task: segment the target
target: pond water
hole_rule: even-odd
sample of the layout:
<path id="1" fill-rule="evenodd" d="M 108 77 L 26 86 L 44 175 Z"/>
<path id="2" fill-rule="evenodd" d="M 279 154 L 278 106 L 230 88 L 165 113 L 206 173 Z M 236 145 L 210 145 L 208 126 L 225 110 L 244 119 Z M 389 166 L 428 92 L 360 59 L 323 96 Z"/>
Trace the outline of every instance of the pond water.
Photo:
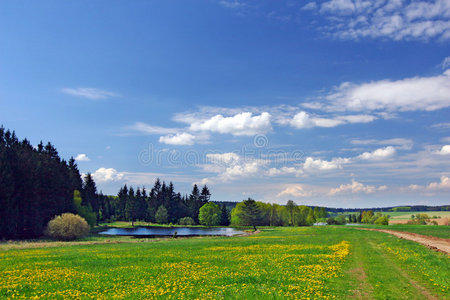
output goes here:
<path id="1" fill-rule="evenodd" d="M 171 228 L 169 227 L 135 227 L 133 228 L 110 228 L 106 230 L 99 233 L 99 234 L 108 235 L 132 236 L 141 237 L 164 236 L 173 236 L 176 231 L 176 236 L 231 236 L 245 233 L 244 232 L 233 228 L 206 228 L 184 227 Z"/>

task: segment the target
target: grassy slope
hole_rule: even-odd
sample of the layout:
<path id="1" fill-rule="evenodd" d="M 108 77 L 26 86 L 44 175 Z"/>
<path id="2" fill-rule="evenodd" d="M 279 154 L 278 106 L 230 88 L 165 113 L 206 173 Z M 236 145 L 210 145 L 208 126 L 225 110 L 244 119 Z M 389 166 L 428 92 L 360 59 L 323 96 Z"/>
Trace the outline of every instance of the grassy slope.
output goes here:
<path id="1" fill-rule="evenodd" d="M 40 296 L 44 298 L 73 297 L 113 299 L 166 298 L 250 298 L 267 299 L 293 297 L 330 298 L 336 297 L 342 299 L 353 297 L 365 299 L 423 299 L 432 295 L 444 298 L 449 291 L 450 267 L 448 257 L 417 244 L 378 232 L 358 231 L 351 227 L 280 228 L 268 229 L 259 234 L 247 237 L 217 237 L 182 239 L 164 239 L 153 242 L 134 240 L 128 244 L 124 238 L 120 243 L 81 245 L 71 245 L 49 248 L 0 250 L 0 298 Z"/>

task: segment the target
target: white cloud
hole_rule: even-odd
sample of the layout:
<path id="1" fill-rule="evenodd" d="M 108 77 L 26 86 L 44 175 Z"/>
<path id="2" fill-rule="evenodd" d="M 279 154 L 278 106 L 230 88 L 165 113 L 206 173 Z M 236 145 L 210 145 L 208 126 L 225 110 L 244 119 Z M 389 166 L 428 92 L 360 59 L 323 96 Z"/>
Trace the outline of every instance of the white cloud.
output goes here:
<path id="1" fill-rule="evenodd" d="M 395 81 L 387 80 L 376 81 L 357 85 L 350 83 L 344 83 L 337 87 L 335 91 L 325 98 L 330 101 L 331 105 L 328 109 L 335 111 L 372 111 L 377 110 L 400 111 L 411 111 L 420 110 L 431 111 L 440 109 L 450 107 L 450 70 L 446 70 L 442 75 L 431 77 L 417 77 L 404 79 Z"/>
<path id="2" fill-rule="evenodd" d="M 61 91 L 62 92 L 73 96 L 82 97 L 90 99 L 95 100 L 105 99 L 113 97 L 118 97 L 119 95 L 115 93 L 109 91 L 93 88 L 62 88 Z"/>
<path id="3" fill-rule="evenodd" d="M 271 124 L 271 115 L 265 111 L 259 115 L 253 116 L 251 112 L 243 112 L 230 117 L 225 117 L 219 114 L 207 120 L 193 122 L 190 126 L 190 130 L 195 131 L 207 131 L 225 134 L 231 134 L 237 136 L 250 136 L 258 134 L 263 134 L 268 132 L 272 129 Z"/>
<path id="4" fill-rule="evenodd" d="M 241 157 L 236 153 L 231 152 L 227 153 L 210 153 L 206 154 L 206 158 L 209 163 L 211 163 L 219 165 L 226 165 L 238 163 L 241 161 Z"/>
<path id="5" fill-rule="evenodd" d="M 133 125 L 127 127 L 127 129 L 139 132 L 146 134 L 173 134 L 177 133 L 180 129 L 174 128 L 167 128 L 158 126 L 154 126 L 141 122 L 137 122 Z"/>
<path id="6" fill-rule="evenodd" d="M 334 13 L 345 15 L 346 15 L 350 14 L 354 12 L 356 8 L 354 3 L 350 0 L 332 0 L 323 3 L 320 9 L 320 12 L 325 13 L 329 12 Z"/>
<path id="7" fill-rule="evenodd" d="M 193 145 L 196 137 L 188 133 L 178 133 L 174 135 L 161 136 L 159 139 L 160 144 L 161 143 L 173 145 Z"/>
<path id="8" fill-rule="evenodd" d="M 388 146 L 384 148 L 377 149 L 371 152 L 365 152 L 358 156 L 358 158 L 365 160 L 380 160 L 392 157 L 396 154 L 396 150 L 393 146 Z"/>
<path id="9" fill-rule="evenodd" d="M 234 0 L 222 0 L 218 2 L 221 5 L 227 8 L 234 9 L 241 8 L 247 6 L 245 2 Z"/>
<path id="10" fill-rule="evenodd" d="M 437 154 L 444 155 L 450 155 L 450 145 L 445 145 L 440 149 L 442 150 L 437 151 Z"/>
<path id="11" fill-rule="evenodd" d="M 301 103 L 301 106 L 308 109 L 318 110 L 323 108 L 323 104 L 319 102 L 304 102 L 306 103 Z"/>
<path id="12" fill-rule="evenodd" d="M 307 113 L 303 111 L 297 113 L 289 122 L 290 125 L 296 128 L 303 129 L 301 128 L 322 127 L 334 127 L 343 124 L 343 121 L 330 119 L 320 118 L 316 117 L 312 117 Z"/>
<path id="13" fill-rule="evenodd" d="M 448 57 L 447 57 L 442 61 L 441 65 L 444 70 L 450 67 L 450 56 Z"/>
<path id="14" fill-rule="evenodd" d="M 310 2 L 308 3 L 302 7 L 302 10 L 315 10 L 317 9 L 317 5 L 316 2 Z"/>
<path id="15" fill-rule="evenodd" d="M 90 161 L 90 159 L 88 158 L 86 154 L 78 154 L 75 158 L 76 161 Z"/>
<path id="16" fill-rule="evenodd" d="M 352 115 L 340 116 L 332 118 L 313 117 L 305 111 L 302 111 L 296 114 L 295 114 L 293 118 L 289 120 L 281 120 L 280 124 L 288 124 L 294 127 L 299 129 L 317 127 L 324 127 L 328 128 L 337 126 L 349 123 L 366 123 L 371 122 L 378 118 L 374 116 L 368 115 Z"/>
<path id="17" fill-rule="evenodd" d="M 218 182 L 228 182 L 239 179 L 251 177 L 263 174 L 263 167 L 267 165 L 268 161 L 258 159 L 243 157 L 235 153 L 231 152 L 230 153 L 212 154 L 206 154 L 207 163 L 202 166 L 204 172 L 218 173 L 215 177 L 208 178 L 204 178 L 202 182 L 207 182 L 211 183 Z"/>
<path id="18" fill-rule="evenodd" d="M 321 3 L 320 11 L 327 19 L 330 24 L 319 28 L 322 32 L 326 32 L 339 38 L 346 39 L 375 38 L 387 38 L 395 40 L 411 39 L 426 40 L 432 38 L 436 38 L 446 40 L 450 38 L 450 3 L 448 0 L 424 1 L 410 1 L 406 2 L 401 0 L 383 1 L 347 0 L 332 0 Z"/>
<path id="19" fill-rule="evenodd" d="M 446 129 L 450 128 L 450 122 L 446 122 L 444 123 L 438 123 L 431 126 L 433 128 Z"/>
<path id="20" fill-rule="evenodd" d="M 412 184 L 408 186 L 409 189 L 413 191 L 417 191 L 417 190 L 421 189 L 421 186 L 414 184 Z"/>
<path id="21" fill-rule="evenodd" d="M 395 146 L 396 149 L 409 150 L 412 148 L 413 144 L 414 144 L 412 140 L 403 138 L 393 138 L 391 139 L 380 140 L 372 139 L 364 140 L 356 139 L 352 140 L 351 143 L 357 145 L 391 145 Z"/>
<path id="22" fill-rule="evenodd" d="M 125 174 L 121 172 L 119 172 L 113 168 L 102 168 L 104 167 L 97 169 L 92 175 L 95 181 L 99 183 L 103 183 L 111 181 L 116 181 L 121 180 L 123 179 Z"/>
<path id="23" fill-rule="evenodd" d="M 284 166 L 286 167 L 276 168 L 271 168 L 265 173 L 269 176 L 277 176 L 282 175 L 293 174 L 297 176 L 303 174 L 303 170 L 293 167 L 288 167 Z"/>
<path id="24" fill-rule="evenodd" d="M 323 160 L 319 159 L 315 159 L 311 157 L 307 157 L 304 164 L 303 165 L 304 170 L 308 171 L 313 170 L 321 170 L 325 171 L 328 170 L 341 169 L 343 164 L 346 164 L 350 162 L 350 159 L 346 158 L 334 158 L 330 161 Z"/>
<path id="25" fill-rule="evenodd" d="M 427 185 L 421 185 L 413 184 L 409 185 L 407 189 L 414 192 L 418 191 L 422 191 L 426 192 L 429 191 L 450 190 L 450 178 L 446 176 L 440 176 L 440 181 L 436 182 L 432 182 Z"/>
<path id="26" fill-rule="evenodd" d="M 430 183 L 427 187 L 428 190 L 437 190 L 446 189 L 450 189 L 450 178 L 446 176 L 441 176 L 440 181 L 441 182 L 434 182 Z"/>
<path id="27" fill-rule="evenodd" d="M 301 197 L 308 197 L 312 195 L 312 193 L 313 192 L 304 190 L 303 186 L 299 184 L 294 184 L 296 185 L 291 185 L 287 187 L 275 196 L 278 197 L 286 196 Z"/>
<path id="28" fill-rule="evenodd" d="M 357 123 L 369 123 L 377 119 L 378 118 L 372 115 L 348 115 L 346 116 L 341 116 L 336 118 L 339 120 L 341 120 L 346 122 L 347 123 L 352 123 L 350 124 Z"/>
<path id="29" fill-rule="evenodd" d="M 337 188 L 331 189 L 328 194 L 332 196 L 332 195 L 350 193 L 363 193 L 370 194 L 375 192 L 376 191 L 383 191 L 387 189 L 387 186 L 384 185 L 379 187 L 369 185 L 365 185 L 352 179 L 352 183 L 350 184 L 343 184 L 341 185 Z"/>

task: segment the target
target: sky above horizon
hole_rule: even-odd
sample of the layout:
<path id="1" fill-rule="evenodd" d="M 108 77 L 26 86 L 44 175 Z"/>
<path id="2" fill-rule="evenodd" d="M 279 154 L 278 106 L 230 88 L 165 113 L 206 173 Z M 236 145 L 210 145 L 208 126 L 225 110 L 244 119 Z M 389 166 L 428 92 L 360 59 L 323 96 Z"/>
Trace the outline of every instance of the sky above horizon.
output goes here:
<path id="1" fill-rule="evenodd" d="M 427 205 L 448 205 L 450 192 L 450 1 L 356 0 L 294 1 L 207 0 L 149 1 L 8 1 L 0 2 L 0 124 L 36 145 L 40 140 L 54 144 L 62 158 L 75 157 L 81 173 L 91 172 L 103 193 L 115 195 L 123 184 L 151 188 L 156 178 L 173 182 L 177 191 L 189 194 L 193 184 L 207 184 L 215 201 L 240 201 L 249 197 L 266 202 L 283 204 L 290 199 L 299 204 L 351 208 L 422 204 Z"/>

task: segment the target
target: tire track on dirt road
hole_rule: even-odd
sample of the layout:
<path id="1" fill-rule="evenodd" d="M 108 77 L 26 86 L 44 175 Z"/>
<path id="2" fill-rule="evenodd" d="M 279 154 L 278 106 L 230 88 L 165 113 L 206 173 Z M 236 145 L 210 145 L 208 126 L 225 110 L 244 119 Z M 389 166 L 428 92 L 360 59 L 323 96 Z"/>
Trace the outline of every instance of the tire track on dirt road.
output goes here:
<path id="1" fill-rule="evenodd" d="M 431 249 L 445 253 L 448 255 L 450 254 L 450 239 L 439 238 L 435 237 L 422 235 L 414 233 L 408 232 L 402 232 L 398 231 L 381 229 L 367 228 L 357 228 L 355 229 L 362 230 L 375 231 L 387 233 L 393 235 L 402 239 L 410 240 L 421 244 Z"/>

